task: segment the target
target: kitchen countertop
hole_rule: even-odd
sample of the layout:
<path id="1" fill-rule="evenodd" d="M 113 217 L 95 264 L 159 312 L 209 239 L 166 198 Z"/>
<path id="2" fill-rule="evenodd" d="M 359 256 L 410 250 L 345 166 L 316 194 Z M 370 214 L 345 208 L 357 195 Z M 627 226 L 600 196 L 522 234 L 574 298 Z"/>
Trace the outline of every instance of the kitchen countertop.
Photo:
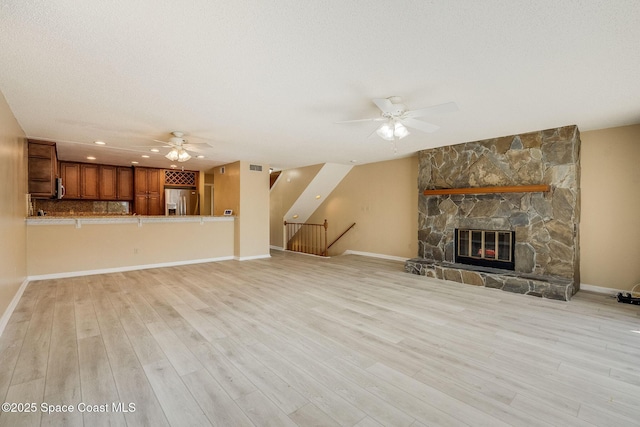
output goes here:
<path id="1" fill-rule="evenodd" d="M 26 218 L 27 225 L 74 225 L 78 228 L 83 224 L 121 224 L 136 223 L 140 225 L 147 223 L 198 223 L 224 221 L 234 221 L 235 216 L 195 216 L 191 215 L 185 216 L 148 216 L 128 215 L 118 216 L 113 215 L 109 216 L 79 216 L 75 217 L 61 216 L 35 216 Z"/>

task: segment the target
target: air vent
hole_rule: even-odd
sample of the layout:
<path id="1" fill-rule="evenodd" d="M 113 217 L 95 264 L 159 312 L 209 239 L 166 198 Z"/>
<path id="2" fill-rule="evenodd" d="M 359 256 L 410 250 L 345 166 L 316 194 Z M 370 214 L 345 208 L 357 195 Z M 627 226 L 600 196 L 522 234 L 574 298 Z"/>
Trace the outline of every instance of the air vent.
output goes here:
<path id="1" fill-rule="evenodd" d="M 260 165 L 255 165 L 251 164 L 250 166 L 250 170 L 253 171 L 262 171 L 262 166 Z"/>

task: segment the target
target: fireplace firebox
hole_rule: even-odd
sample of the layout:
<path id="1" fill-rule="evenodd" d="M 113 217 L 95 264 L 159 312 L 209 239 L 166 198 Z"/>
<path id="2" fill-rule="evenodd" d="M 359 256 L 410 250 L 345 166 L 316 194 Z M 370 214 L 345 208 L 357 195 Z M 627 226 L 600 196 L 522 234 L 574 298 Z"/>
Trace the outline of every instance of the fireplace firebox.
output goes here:
<path id="1" fill-rule="evenodd" d="M 515 270 L 514 252 L 515 244 L 515 232 L 506 230 L 455 229 L 455 262 L 464 264 L 488 267 L 509 270 Z"/>

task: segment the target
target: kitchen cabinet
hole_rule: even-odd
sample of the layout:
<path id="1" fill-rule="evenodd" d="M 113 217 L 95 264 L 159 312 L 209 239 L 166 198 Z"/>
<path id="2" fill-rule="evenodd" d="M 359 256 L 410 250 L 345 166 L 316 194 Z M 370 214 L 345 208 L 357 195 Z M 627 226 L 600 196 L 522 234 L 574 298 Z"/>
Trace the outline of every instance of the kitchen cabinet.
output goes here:
<path id="1" fill-rule="evenodd" d="M 134 212 L 139 215 L 164 215 L 164 211 L 162 203 L 162 178 L 161 169 L 147 168 L 134 168 L 134 185 L 135 191 L 134 208 Z"/>
<path id="2" fill-rule="evenodd" d="M 32 198 L 52 198 L 56 196 L 57 158 L 55 142 L 28 140 L 28 190 Z"/>
<path id="3" fill-rule="evenodd" d="M 115 166 L 99 165 L 99 178 L 98 182 L 99 186 L 99 200 L 118 200 L 117 173 L 117 167 Z"/>
<path id="4" fill-rule="evenodd" d="M 99 165 L 93 164 L 81 164 L 80 173 L 81 171 L 81 198 L 84 199 L 96 200 L 99 199 Z"/>
<path id="5" fill-rule="evenodd" d="M 130 167 L 117 167 L 117 200 L 134 200 L 133 174 L 133 169 Z"/>
<path id="6" fill-rule="evenodd" d="M 94 164 L 88 164 L 72 162 L 60 162 L 60 174 L 65 191 L 64 199 L 75 199 L 98 200 L 99 198 L 98 176 L 99 166 Z"/>
<path id="7" fill-rule="evenodd" d="M 60 162 L 60 176 L 62 179 L 62 184 L 65 188 L 64 195 L 64 199 L 80 199 L 81 195 L 80 164 L 71 162 Z"/>

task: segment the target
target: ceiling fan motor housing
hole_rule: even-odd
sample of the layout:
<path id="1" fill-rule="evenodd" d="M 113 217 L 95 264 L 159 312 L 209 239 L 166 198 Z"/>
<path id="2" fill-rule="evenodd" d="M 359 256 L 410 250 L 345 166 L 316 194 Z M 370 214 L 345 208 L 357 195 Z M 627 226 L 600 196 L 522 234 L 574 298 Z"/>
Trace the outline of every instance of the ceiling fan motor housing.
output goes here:
<path id="1" fill-rule="evenodd" d="M 393 105 L 393 110 L 383 113 L 383 117 L 392 118 L 396 118 L 400 116 L 406 112 L 406 106 L 402 102 L 402 98 L 398 96 L 394 96 L 387 98 Z"/>

